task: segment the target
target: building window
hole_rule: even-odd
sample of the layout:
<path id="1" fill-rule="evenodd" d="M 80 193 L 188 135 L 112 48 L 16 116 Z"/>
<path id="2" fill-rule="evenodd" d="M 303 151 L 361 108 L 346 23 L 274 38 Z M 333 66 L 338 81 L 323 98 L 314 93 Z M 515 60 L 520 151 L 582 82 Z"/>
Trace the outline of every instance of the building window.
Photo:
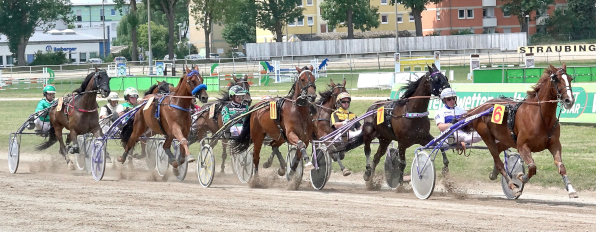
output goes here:
<path id="1" fill-rule="evenodd" d="M 77 16 L 76 17 L 76 21 L 81 22 L 82 20 L 81 10 L 77 10 L 76 12 Z"/>
<path id="2" fill-rule="evenodd" d="M 473 19 L 474 17 L 474 13 L 473 9 L 468 9 L 467 12 L 467 18 L 469 19 Z"/>
<path id="3" fill-rule="evenodd" d="M 503 28 L 503 33 L 511 33 L 511 28 Z"/>
<path id="4" fill-rule="evenodd" d="M 403 14 L 398 14 L 397 17 L 397 22 L 399 23 L 403 23 Z"/>
<path id="5" fill-rule="evenodd" d="M 297 19 L 297 26 L 304 26 L 304 19 L 305 18 L 301 17 Z"/>
<path id="6" fill-rule="evenodd" d="M 505 18 L 509 18 L 511 16 L 510 13 L 510 12 L 503 10 L 503 17 Z"/>
<path id="7" fill-rule="evenodd" d="M 388 24 L 388 15 L 384 14 L 385 15 L 381 15 L 381 23 L 384 24 Z"/>
<path id="8" fill-rule="evenodd" d="M 312 16 L 308 16 L 310 17 L 307 17 L 307 24 L 310 25 L 314 25 L 314 18 Z"/>
<path id="9" fill-rule="evenodd" d="M 82 25 L 77 25 L 77 28 L 82 28 Z"/>
<path id="10" fill-rule="evenodd" d="M 104 21 L 105 20 L 104 11 L 103 9 L 100 9 L 100 21 Z"/>
<path id="11" fill-rule="evenodd" d="M 440 20 L 441 19 L 440 15 L 440 11 L 437 11 L 436 14 L 436 20 Z"/>
<path id="12" fill-rule="evenodd" d="M 303 7 L 303 0 L 300 0 L 299 4 L 296 6 L 300 7 Z"/>
<path id="13" fill-rule="evenodd" d="M 111 15 L 114 16 L 115 16 L 115 9 L 111 9 Z"/>
<path id="14" fill-rule="evenodd" d="M 379 0 L 381 1 L 381 5 L 387 5 L 387 0 Z"/>
<path id="15" fill-rule="evenodd" d="M 307 6 L 313 6 L 313 0 L 307 0 Z"/>
<path id="16" fill-rule="evenodd" d="M 414 22 L 415 20 L 415 18 L 413 14 L 410 14 L 409 17 L 409 22 Z"/>
<path id="17" fill-rule="evenodd" d="M 465 10 L 461 9 L 459 10 L 458 11 L 458 19 L 465 19 Z"/>
<path id="18" fill-rule="evenodd" d="M 80 62 L 86 62 L 87 61 L 86 54 L 87 53 L 80 53 Z"/>
<path id="19" fill-rule="evenodd" d="M 0 56 L 0 65 L 4 65 L 3 56 Z"/>

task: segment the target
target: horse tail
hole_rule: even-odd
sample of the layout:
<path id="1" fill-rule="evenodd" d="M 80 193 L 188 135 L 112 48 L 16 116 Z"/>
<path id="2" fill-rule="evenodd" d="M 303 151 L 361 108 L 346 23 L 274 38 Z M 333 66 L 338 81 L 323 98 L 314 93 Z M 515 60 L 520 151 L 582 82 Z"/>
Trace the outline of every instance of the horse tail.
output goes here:
<path id="1" fill-rule="evenodd" d="M 55 132 L 55 128 L 50 123 L 49 136 L 48 140 L 41 144 L 36 147 L 37 152 L 38 151 L 41 151 L 46 149 L 50 147 L 58 141 Z"/>
<path id="2" fill-rule="evenodd" d="M 121 144 L 125 149 L 129 139 L 132 134 L 134 127 L 134 116 L 129 116 L 131 117 L 124 125 L 121 131 Z"/>
<path id="3" fill-rule="evenodd" d="M 364 137 L 364 131 L 363 131 L 355 137 L 349 140 L 349 142 L 345 149 L 345 151 L 349 151 L 358 147 L 362 145 L 364 142 L 363 135 Z"/>
<path id="4" fill-rule="evenodd" d="M 233 151 L 238 152 L 243 152 L 247 150 L 252 143 L 252 140 L 250 134 L 250 124 L 252 113 L 246 115 L 244 120 L 241 134 L 240 134 L 238 139 L 237 139 L 232 143 L 232 147 Z"/>

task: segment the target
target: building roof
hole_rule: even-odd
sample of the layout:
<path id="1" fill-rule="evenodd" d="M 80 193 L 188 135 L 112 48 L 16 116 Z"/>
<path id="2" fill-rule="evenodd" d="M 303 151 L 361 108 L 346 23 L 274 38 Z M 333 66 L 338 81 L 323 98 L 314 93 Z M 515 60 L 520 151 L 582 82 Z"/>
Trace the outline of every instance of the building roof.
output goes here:
<path id="1" fill-rule="evenodd" d="M 73 41 L 100 41 L 104 38 L 89 35 L 85 34 L 77 33 L 71 34 L 72 32 L 68 34 L 53 35 L 48 33 L 44 33 L 43 31 L 36 31 L 33 35 L 29 40 L 29 43 L 44 42 L 50 42 Z M 5 35 L 0 35 L 0 43 L 6 43 L 9 41 Z"/>

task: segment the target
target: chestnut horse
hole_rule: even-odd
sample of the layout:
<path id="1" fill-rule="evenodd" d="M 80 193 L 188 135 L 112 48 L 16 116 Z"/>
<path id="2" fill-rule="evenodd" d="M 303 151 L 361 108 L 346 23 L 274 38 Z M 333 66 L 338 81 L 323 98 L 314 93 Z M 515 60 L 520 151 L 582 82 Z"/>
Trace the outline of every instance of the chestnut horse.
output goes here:
<path id="1" fill-rule="evenodd" d="M 344 78 L 343 84 L 335 84 L 331 79 L 327 90 L 318 93 L 320 97 L 316 104 L 315 102 L 317 113 L 312 116 L 312 120 L 315 125 L 315 134 L 313 140 L 320 138 L 330 133 L 334 130 L 331 126 L 330 119 L 331 113 L 337 109 L 336 101 L 335 101 L 338 95 L 343 92 L 347 92 L 345 87 L 346 81 Z M 263 164 L 263 168 L 269 168 L 273 161 L 274 157 L 277 157 L 280 163 L 280 167 L 277 172 L 281 176 L 285 174 L 286 164 L 278 147 L 272 147 L 272 153 L 266 162 Z M 338 157 L 335 157 L 338 161 L 342 170 L 344 169 L 343 165 Z M 339 154 L 333 153 L 334 157 Z"/>
<path id="2" fill-rule="evenodd" d="M 372 179 L 377 165 L 382 157 L 386 152 L 388 146 L 394 139 L 398 144 L 398 156 L 392 156 L 391 161 L 397 169 L 399 185 L 403 182 L 403 172 L 406 166 L 406 149 L 415 144 L 425 145 L 435 138 L 430 133 L 430 121 L 428 117 L 428 108 L 431 95 L 439 96 L 442 90 L 450 87 L 447 79 L 433 64 L 425 75 L 401 88 L 405 92 L 398 101 L 385 102 L 385 101 L 375 103 L 366 111 L 376 110 L 384 105 L 392 114 L 387 114 L 383 123 L 377 124 L 377 119 L 376 114 L 363 120 L 362 133 L 356 137 L 354 142 L 350 144 L 348 150 L 360 145 L 364 142 L 364 150 L 366 158 L 366 170 L 363 176 L 368 186 L 372 186 Z M 375 155 L 372 164 L 370 161 L 371 143 L 377 137 L 379 141 L 379 146 Z"/>
<path id="3" fill-rule="evenodd" d="M 203 79 L 197 69 L 191 71 L 187 66 L 186 74 L 181 77 L 177 86 L 171 89 L 172 92 L 166 95 L 154 94 L 145 96 L 144 101 L 154 96 L 155 105 L 152 101 L 144 104 L 150 104 L 146 110 L 139 110 L 132 119 L 129 119 L 122 129 L 121 134 L 121 140 L 125 150 L 122 156 L 118 157 L 118 161 L 122 163 L 126 161 L 126 157 L 128 153 L 134 146 L 141 135 L 142 135 L 149 129 L 156 133 L 163 134 L 166 138 L 163 147 L 169 158 L 169 162 L 173 167 L 174 174 L 178 175 L 178 165 L 186 161 L 193 162 L 195 158 L 190 155 L 187 137 L 189 133 L 191 120 L 190 109 L 193 96 L 198 96 L 203 104 L 208 100 L 208 96 L 206 92 L 206 87 L 203 83 Z M 174 138 L 180 142 L 181 148 L 181 154 L 185 154 L 185 158 L 178 162 L 170 149 L 171 144 Z M 156 112 L 159 108 L 159 118 L 156 118 Z"/>
<path id="4" fill-rule="evenodd" d="M 273 147 L 278 147 L 287 141 L 291 144 L 296 146 L 299 152 L 291 162 L 291 167 L 290 175 L 293 176 L 301 158 L 304 157 L 307 159 L 306 149 L 315 129 L 314 124 L 310 119 L 312 114 L 316 113 L 309 101 L 314 102 L 316 98 L 316 94 L 315 77 L 312 72 L 313 68 L 311 65 L 310 68 L 305 67 L 302 69 L 295 67 L 299 74 L 287 96 L 283 98 L 267 98 L 262 100 L 252 108 L 272 102 L 277 101 L 277 109 L 273 109 L 266 107 L 253 112 L 247 116 L 247 120 L 244 120 L 243 129 L 238 139 L 233 142 L 233 150 L 236 152 L 245 152 L 249 147 L 252 142 L 254 142 L 253 158 L 254 170 L 255 175 L 258 175 L 258 167 L 260 156 L 260 151 L 266 134 L 274 140 L 269 144 Z M 271 119 L 270 114 L 271 110 L 276 111 L 281 113 L 276 114 L 278 119 Z"/>
<path id="5" fill-rule="evenodd" d="M 201 141 L 202 139 L 206 137 L 208 130 L 215 134 L 223 125 L 221 113 L 222 108 L 230 102 L 231 102 L 228 91 L 232 86 L 241 86 L 247 93 L 242 100 L 244 105 L 250 106 L 252 101 L 249 91 L 250 87 L 247 74 L 245 77 L 239 79 L 233 76 L 233 80 L 230 84 L 229 88 L 221 93 L 221 98 L 218 98 L 216 102 L 210 103 L 203 105 L 201 111 L 196 114 L 197 119 L 191 127 L 196 130 L 196 137 L 191 140 L 191 142 Z M 227 157 L 227 148 L 228 144 L 224 142 L 223 148 L 221 169 L 221 173 L 224 173 L 225 165 L 225 161 Z M 215 107 L 213 118 L 209 118 L 210 107 Z"/>
<path id="6" fill-rule="evenodd" d="M 504 168 L 504 164 L 498 155 L 510 147 L 516 147 L 524 162 L 528 167 L 528 174 L 521 173 L 513 174 L 524 183 L 528 182 L 531 177 L 536 174 L 536 166 L 530 152 L 538 152 L 548 149 L 553 156 L 554 162 L 562 178 L 570 199 L 579 197 L 567 177 L 566 169 L 562 161 L 560 137 L 561 130 L 557 116 L 557 106 L 560 102 L 565 109 L 569 109 L 573 107 L 575 99 L 572 93 L 571 83 L 573 79 L 566 73 L 566 67 L 564 63 L 562 67 L 558 69 L 550 65 L 546 69 L 536 85 L 528 92 L 526 98 L 519 106 L 515 115 L 513 131 L 508 128 L 507 123 L 498 124 L 492 123 L 490 115 L 476 119 L 469 126 L 477 131 L 487 146 L 493 158 L 496 168 L 506 179 L 515 196 L 521 195 L 522 191 L 511 179 Z M 467 116 L 487 110 L 497 104 L 509 105 L 510 110 L 518 103 L 510 99 L 498 98 L 489 101 L 469 111 Z M 503 121 L 507 122 L 509 115 L 504 113 Z M 513 136 L 517 136 L 517 140 L 514 140 Z M 496 178 L 496 175 L 490 177 Z"/>
<path id="7" fill-rule="evenodd" d="M 45 142 L 37 146 L 36 150 L 40 151 L 48 148 L 58 141 L 60 144 L 60 153 L 65 159 L 70 169 L 74 169 L 74 165 L 67 155 L 67 149 L 63 140 L 62 131 L 64 128 L 70 131 L 66 142 L 67 146 L 73 140 L 72 153 L 79 153 L 77 141 L 77 136 L 92 132 L 95 137 L 99 137 L 101 132 L 101 128 L 99 124 L 99 115 L 97 111 L 98 107 L 96 94 L 101 94 L 102 97 L 107 97 L 111 91 L 109 86 L 110 78 L 105 70 L 100 70 L 96 68 L 96 72 L 91 72 L 84 80 L 79 88 L 73 91 L 73 95 L 65 97 L 60 111 L 57 110 L 57 106 L 50 109 L 49 114 L 51 127 L 49 133 L 49 139 Z"/>

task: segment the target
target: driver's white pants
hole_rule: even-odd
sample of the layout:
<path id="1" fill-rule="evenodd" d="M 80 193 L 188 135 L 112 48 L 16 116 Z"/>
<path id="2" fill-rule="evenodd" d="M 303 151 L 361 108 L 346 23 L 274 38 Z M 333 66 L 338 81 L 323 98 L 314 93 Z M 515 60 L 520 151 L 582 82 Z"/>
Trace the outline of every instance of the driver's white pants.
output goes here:
<path id="1" fill-rule="evenodd" d="M 230 129 L 231 135 L 234 136 L 239 136 L 242 131 L 243 126 L 232 126 Z"/>
<path id="2" fill-rule="evenodd" d="M 350 130 L 349 129 L 348 134 L 349 139 L 351 139 L 359 135 L 362 131 L 363 130 L 356 130 L 354 131 Z"/>
<path id="3" fill-rule="evenodd" d="M 453 134 L 457 143 L 463 142 L 469 144 L 477 143 L 478 142 L 482 141 L 482 139 L 479 134 L 475 131 L 471 132 L 465 132 L 461 130 L 458 130 Z"/>
<path id="4" fill-rule="evenodd" d="M 35 124 L 36 130 L 40 130 L 45 133 L 49 131 L 51 126 L 50 122 L 43 122 L 38 118 L 34 120 Z"/>

